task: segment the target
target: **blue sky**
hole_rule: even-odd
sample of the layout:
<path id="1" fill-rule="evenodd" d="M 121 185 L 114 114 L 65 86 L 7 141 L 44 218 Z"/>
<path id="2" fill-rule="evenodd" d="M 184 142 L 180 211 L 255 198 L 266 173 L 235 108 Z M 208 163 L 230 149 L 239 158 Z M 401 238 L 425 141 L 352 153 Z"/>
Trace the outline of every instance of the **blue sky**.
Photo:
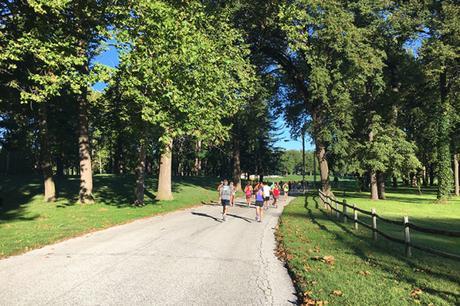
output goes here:
<path id="1" fill-rule="evenodd" d="M 283 119 L 279 119 L 279 122 L 277 122 L 277 126 L 279 126 L 281 130 L 279 131 L 280 135 L 278 138 L 280 138 L 275 144 L 276 146 L 281 147 L 287 149 L 295 149 L 300 150 L 302 149 L 302 145 L 300 140 L 292 139 L 290 135 L 289 129 L 285 125 Z M 119 63 L 119 59 L 118 52 L 114 46 L 109 46 L 107 50 L 95 58 L 94 61 L 111 67 L 116 67 Z M 92 87 L 97 90 L 102 91 L 106 86 L 106 84 L 99 82 Z M 311 140 L 308 136 L 306 139 L 306 150 L 312 150 Z"/>

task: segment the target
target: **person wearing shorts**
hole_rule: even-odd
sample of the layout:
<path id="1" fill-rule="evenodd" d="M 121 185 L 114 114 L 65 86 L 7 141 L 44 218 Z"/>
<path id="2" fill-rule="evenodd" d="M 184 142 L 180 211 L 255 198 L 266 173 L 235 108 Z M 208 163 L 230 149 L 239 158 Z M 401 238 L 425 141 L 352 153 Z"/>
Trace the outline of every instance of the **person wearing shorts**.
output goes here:
<path id="1" fill-rule="evenodd" d="M 285 201 L 286 199 L 287 201 L 289 189 L 289 185 L 288 183 L 284 183 L 283 188 Z"/>
<path id="2" fill-rule="evenodd" d="M 234 207 L 234 201 L 236 193 L 236 189 L 233 182 L 229 182 L 231 183 L 229 185 L 232 193 L 230 202 L 230 206 Z"/>
<path id="3" fill-rule="evenodd" d="M 256 191 L 255 198 L 256 214 L 256 218 L 255 218 L 257 222 L 261 222 L 262 221 L 263 213 L 264 200 L 263 195 L 263 190 L 264 189 L 260 188 Z M 262 185 L 263 187 L 263 184 Z"/>
<path id="4" fill-rule="evenodd" d="M 217 188 L 218 194 L 219 196 L 218 203 L 221 203 L 221 197 L 220 195 L 221 189 L 223 186 L 223 181 L 221 181 Z"/>
<path id="5" fill-rule="evenodd" d="M 262 185 L 261 189 L 263 190 L 264 204 L 264 208 L 267 209 L 268 209 L 268 203 L 270 199 L 270 195 L 271 191 L 270 186 L 267 184 L 269 183 L 265 184 L 262 183 Z"/>
<path id="6" fill-rule="evenodd" d="M 220 188 L 220 192 L 221 204 L 223 208 L 222 215 L 222 220 L 225 221 L 226 221 L 226 216 L 228 208 L 228 207 L 230 204 L 232 193 L 232 191 L 229 185 L 227 180 L 224 180 L 223 182 L 223 186 Z"/>
<path id="7" fill-rule="evenodd" d="M 272 192 L 273 194 L 274 201 L 273 204 L 275 207 L 276 209 L 278 206 L 278 199 L 280 195 L 280 191 L 278 183 L 276 183 Z"/>
<path id="8" fill-rule="evenodd" d="M 249 182 L 247 182 L 247 183 L 244 190 L 246 198 L 246 202 L 248 206 L 249 207 L 251 203 L 251 198 L 253 193 L 253 189 Z"/>

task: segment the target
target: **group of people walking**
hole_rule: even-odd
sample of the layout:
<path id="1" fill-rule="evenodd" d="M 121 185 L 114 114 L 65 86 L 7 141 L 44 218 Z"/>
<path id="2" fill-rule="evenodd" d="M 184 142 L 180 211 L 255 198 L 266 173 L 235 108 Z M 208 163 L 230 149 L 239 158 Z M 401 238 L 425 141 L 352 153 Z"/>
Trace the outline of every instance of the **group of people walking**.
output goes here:
<path id="1" fill-rule="evenodd" d="M 253 185 L 248 181 L 244 189 L 244 193 L 246 198 L 246 203 L 248 207 L 252 204 L 253 198 L 256 211 L 256 215 L 255 219 L 257 222 L 261 222 L 263 217 L 263 211 L 269 209 L 269 202 L 272 196 L 273 200 L 272 204 L 276 209 L 278 206 L 278 200 L 283 190 L 285 199 L 287 199 L 289 190 L 289 183 L 274 182 L 270 186 L 269 183 L 259 182 Z M 223 180 L 219 186 L 218 189 L 220 201 L 223 208 L 222 215 L 222 220 L 225 221 L 228 209 L 228 206 L 233 206 L 236 192 L 236 189 L 233 182 L 228 183 L 228 180 Z"/>

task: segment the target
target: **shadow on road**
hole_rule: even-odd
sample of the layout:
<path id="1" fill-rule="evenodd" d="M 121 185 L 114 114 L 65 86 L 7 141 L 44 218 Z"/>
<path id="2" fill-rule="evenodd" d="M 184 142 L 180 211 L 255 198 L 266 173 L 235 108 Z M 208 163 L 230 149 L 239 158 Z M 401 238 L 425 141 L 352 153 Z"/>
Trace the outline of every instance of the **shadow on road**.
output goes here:
<path id="1" fill-rule="evenodd" d="M 218 222 L 223 222 L 222 220 L 217 218 L 204 213 L 192 212 L 193 215 L 195 215 L 209 218 L 214 220 Z"/>
<path id="2" fill-rule="evenodd" d="M 252 223 L 251 219 L 244 217 L 232 214 L 226 214 L 229 216 L 236 218 L 241 219 L 249 223 Z"/>

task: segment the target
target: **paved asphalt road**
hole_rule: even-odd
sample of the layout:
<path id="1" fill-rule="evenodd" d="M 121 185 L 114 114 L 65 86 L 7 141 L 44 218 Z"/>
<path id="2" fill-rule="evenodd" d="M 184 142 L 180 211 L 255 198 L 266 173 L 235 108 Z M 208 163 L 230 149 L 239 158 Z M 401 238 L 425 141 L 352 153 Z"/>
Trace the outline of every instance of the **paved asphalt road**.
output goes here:
<path id="1" fill-rule="evenodd" d="M 185 305 L 291 305 L 296 303 L 295 291 L 290 278 L 282 263 L 274 256 L 275 241 L 274 230 L 282 208 L 268 210 L 262 223 L 254 222 L 255 209 L 245 207 L 231 207 L 226 222 L 221 222 L 221 206 L 203 206 L 196 208 L 136 221 L 72 239 L 0 261 L 0 305 Z"/>

